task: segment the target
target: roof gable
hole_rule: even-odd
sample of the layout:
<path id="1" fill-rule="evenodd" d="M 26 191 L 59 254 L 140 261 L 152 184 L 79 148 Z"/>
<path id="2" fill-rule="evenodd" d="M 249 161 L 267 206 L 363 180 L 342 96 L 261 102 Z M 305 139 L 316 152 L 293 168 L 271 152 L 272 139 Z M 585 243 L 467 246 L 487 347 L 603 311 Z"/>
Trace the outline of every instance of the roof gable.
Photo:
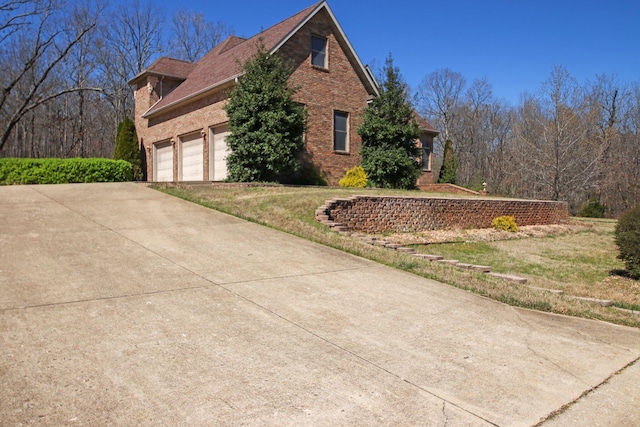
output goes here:
<path id="1" fill-rule="evenodd" d="M 235 81 L 242 73 L 242 64 L 255 54 L 260 43 L 271 53 L 275 53 L 300 29 L 321 10 L 325 9 L 331 18 L 338 32 L 339 39 L 358 70 L 360 76 L 372 92 L 377 93 L 377 86 L 371 75 L 361 62 L 325 0 L 313 5 L 248 39 L 231 36 L 213 49 L 197 62 L 185 81 L 165 97 L 161 99 L 142 116 L 147 117 L 173 108 L 210 91 Z"/>
<path id="2" fill-rule="evenodd" d="M 149 74 L 160 75 L 174 78 L 184 80 L 186 79 L 196 66 L 196 64 L 189 62 L 168 57 L 161 57 L 155 61 L 144 70 L 129 81 L 131 85 L 145 75 Z"/>
<path id="3" fill-rule="evenodd" d="M 434 135 L 434 136 L 439 134 L 439 132 L 435 130 L 431 124 L 422 116 L 415 111 L 413 113 L 414 118 L 420 129 Z"/>

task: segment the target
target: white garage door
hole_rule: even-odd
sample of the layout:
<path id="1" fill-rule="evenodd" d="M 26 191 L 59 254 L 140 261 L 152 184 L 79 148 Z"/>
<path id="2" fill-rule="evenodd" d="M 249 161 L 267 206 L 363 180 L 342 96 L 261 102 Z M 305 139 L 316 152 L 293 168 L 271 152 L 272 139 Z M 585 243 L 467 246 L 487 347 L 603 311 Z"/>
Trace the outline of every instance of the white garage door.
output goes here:
<path id="1" fill-rule="evenodd" d="M 213 136 L 211 139 L 213 147 L 211 148 L 212 158 L 210 162 L 212 170 L 210 172 L 210 176 L 213 181 L 222 181 L 226 179 L 228 174 L 227 169 L 226 159 L 230 151 L 227 145 L 226 140 L 227 135 L 229 134 L 227 126 L 223 126 L 213 130 Z"/>
<path id="2" fill-rule="evenodd" d="M 173 181 L 173 148 L 171 142 L 155 145 L 154 167 L 155 173 L 155 181 Z"/>
<path id="3" fill-rule="evenodd" d="M 203 170 L 203 141 L 200 134 L 182 138 L 181 149 L 181 181 L 201 181 L 204 179 Z"/>

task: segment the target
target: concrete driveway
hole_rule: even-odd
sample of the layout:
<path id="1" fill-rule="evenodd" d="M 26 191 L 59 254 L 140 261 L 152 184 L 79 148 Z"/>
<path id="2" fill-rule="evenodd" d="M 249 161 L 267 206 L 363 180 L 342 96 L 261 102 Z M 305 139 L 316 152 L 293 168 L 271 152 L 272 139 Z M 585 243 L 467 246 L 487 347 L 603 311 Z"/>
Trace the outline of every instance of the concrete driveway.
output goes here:
<path id="1" fill-rule="evenodd" d="M 531 426 L 558 412 L 542 425 L 637 425 L 640 414 L 640 330 L 515 308 L 194 205 L 133 183 L 0 187 L 0 425 L 200 425 L 355 426 L 366 425 Z"/>

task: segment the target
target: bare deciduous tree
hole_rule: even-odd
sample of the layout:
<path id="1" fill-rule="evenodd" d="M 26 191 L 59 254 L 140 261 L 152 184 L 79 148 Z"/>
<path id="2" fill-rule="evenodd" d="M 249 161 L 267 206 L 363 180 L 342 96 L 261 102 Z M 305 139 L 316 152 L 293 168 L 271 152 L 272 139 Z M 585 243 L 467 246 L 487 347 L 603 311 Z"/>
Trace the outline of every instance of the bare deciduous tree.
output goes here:
<path id="1" fill-rule="evenodd" d="M 459 101 L 454 110 L 455 121 L 450 125 L 452 137 L 455 142 L 456 154 L 458 161 L 458 180 L 479 187 L 487 173 L 487 163 L 491 142 L 491 116 L 493 112 L 492 104 L 493 100 L 491 84 L 485 78 L 473 81 Z"/>
<path id="2" fill-rule="evenodd" d="M 429 119 L 437 128 L 441 133 L 437 139 L 440 141 L 440 145 L 443 146 L 445 140 L 452 139 L 451 128 L 459 102 L 466 84 L 466 80 L 461 73 L 452 71 L 448 68 L 444 68 L 435 71 L 424 78 L 418 88 L 416 96 L 416 104 L 420 113 Z M 454 148 L 457 141 L 454 140 Z"/>
<path id="3" fill-rule="evenodd" d="M 171 22 L 172 36 L 169 40 L 169 55 L 174 58 L 192 62 L 196 61 L 221 42 L 224 38 L 233 33 L 233 30 L 221 22 L 214 23 L 206 20 L 204 14 L 200 12 L 191 12 L 179 10 L 173 14 Z"/>
<path id="4" fill-rule="evenodd" d="M 595 106 L 600 114 L 596 122 L 597 130 L 596 134 L 602 146 L 601 159 L 598 166 L 597 185 L 597 195 L 601 202 L 606 205 L 609 215 L 616 217 L 640 202 L 640 87 L 636 85 L 632 87 L 618 84 L 615 80 L 607 76 L 599 76 L 593 87 Z"/>
<path id="5" fill-rule="evenodd" d="M 137 0 L 123 5 L 119 5 L 109 16 L 109 20 L 100 25 L 100 38 L 98 42 L 100 71 L 100 80 L 106 95 L 115 112 L 115 126 L 127 116 L 131 116 L 133 111 L 133 98 L 131 89 L 127 82 L 146 67 L 163 49 L 162 31 L 165 20 L 161 10 L 150 2 L 144 3 Z"/>
<path id="6" fill-rule="evenodd" d="M 0 26 L 0 36 L 3 40 L 0 60 L 3 66 L 0 97 L 0 117 L 2 125 L 0 129 L 0 150 L 4 147 L 15 127 L 25 115 L 42 105 L 66 94 L 92 89 L 85 87 L 50 85 L 51 77 L 76 45 L 82 41 L 96 26 L 101 9 L 97 8 L 85 16 L 82 22 L 73 22 L 70 18 L 73 13 L 54 0 L 41 1 L 40 0 L 7 2 L 0 5 L 2 16 Z"/>
<path id="7" fill-rule="evenodd" d="M 526 183 L 528 196 L 556 200 L 568 200 L 573 209 L 577 208 L 587 193 L 593 190 L 594 167 L 598 160 L 598 146 L 590 136 L 591 112 L 586 101 L 584 91 L 563 67 L 556 67 L 543 85 L 540 93 L 527 99 L 519 117 L 519 122 L 515 130 L 515 143 L 520 154 L 516 161 L 523 177 L 531 181 Z"/>

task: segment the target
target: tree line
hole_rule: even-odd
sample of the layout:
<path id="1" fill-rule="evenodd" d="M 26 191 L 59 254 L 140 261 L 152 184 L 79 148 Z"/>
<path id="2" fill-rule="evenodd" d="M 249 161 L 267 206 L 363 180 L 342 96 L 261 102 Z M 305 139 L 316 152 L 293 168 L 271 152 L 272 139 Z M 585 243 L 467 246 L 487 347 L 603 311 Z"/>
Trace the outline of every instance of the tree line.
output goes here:
<path id="1" fill-rule="evenodd" d="M 488 79 L 478 79 L 468 83 L 462 74 L 446 68 L 437 70 L 426 76 L 417 89 L 414 100 L 416 109 L 428 119 L 440 133 L 436 140 L 436 150 L 441 153 L 447 140 L 451 141 L 457 162 L 456 184 L 480 190 L 485 181 L 490 192 L 507 196 L 568 201 L 574 214 L 590 200 L 606 207 L 607 216 L 616 217 L 640 202 L 640 82 L 630 83 L 618 81 L 614 76 L 601 74 L 592 81 L 580 84 L 563 66 L 556 66 L 537 92 L 522 95 L 518 104 L 514 106 L 496 98 Z"/>
<path id="2" fill-rule="evenodd" d="M 233 33 L 232 28 L 221 22 L 207 21 L 202 13 L 180 10 L 169 17 L 150 2 L 135 1 L 112 5 L 98 0 L 86 2 L 55 0 L 5 0 L 0 2 L 0 95 L 0 157 L 112 157 L 116 130 L 122 119 L 133 116 L 133 92 L 127 82 L 159 56 L 164 55 L 188 61 L 196 61 L 228 35 Z"/>

